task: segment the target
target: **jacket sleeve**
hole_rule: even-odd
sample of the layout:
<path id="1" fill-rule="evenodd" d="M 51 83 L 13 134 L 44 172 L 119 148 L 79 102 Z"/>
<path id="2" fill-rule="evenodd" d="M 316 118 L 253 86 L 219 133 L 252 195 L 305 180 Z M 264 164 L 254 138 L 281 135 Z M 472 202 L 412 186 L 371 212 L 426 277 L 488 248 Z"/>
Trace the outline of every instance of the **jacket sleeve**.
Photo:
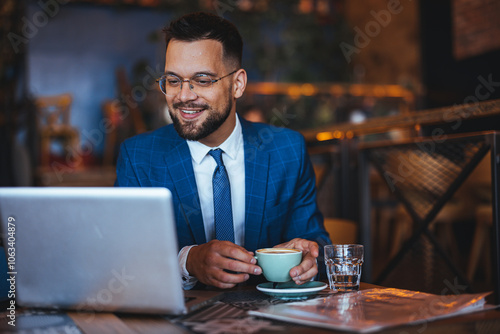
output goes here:
<path id="1" fill-rule="evenodd" d="M 292 225 L 289 226 L 287 239 L 290 240 L 297 237 L 317 242 L 319 246 L 319 255 L 317 259 L 318 269 L 318 274 L 317 279 L 322 279 L 326 278 L 326 268 L 324 262 L 324 246 L 332 243 L 329 236 L 324 227 L 324 222 L 323 217 L 317 205 L 317 194 L 315 174 L 308 154 L 306 148 L 305 142 L 302 137 L 300 148 L 301 166 L 299 170 L 298 181 L 293 196 L 293 201 L 290 208 Z"/>
<path id="2" fill-rule="evenodd" d="M 288 240 L 297 237 L 315 241 L 321 246 L 332 243 L 324 227 L 323 222 L 323 216 L 319 210 L 317 204 L 317 194 L 314 171 L 309 157 L 303 137 L 301 135 L 300 145 L 298 145 L 300 161 L 300 168 L 298 174 L 298 181 L 294 190 L 293 200 L 289 209 L 290 213 L 290 222 L 297 222 L 291 224 L 288 230 Z"/>

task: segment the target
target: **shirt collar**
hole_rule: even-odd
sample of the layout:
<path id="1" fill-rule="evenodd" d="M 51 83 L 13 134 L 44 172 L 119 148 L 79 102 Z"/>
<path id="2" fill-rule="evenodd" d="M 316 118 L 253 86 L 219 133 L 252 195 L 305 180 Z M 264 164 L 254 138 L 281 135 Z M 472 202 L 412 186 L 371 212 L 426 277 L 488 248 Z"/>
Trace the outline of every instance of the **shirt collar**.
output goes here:
<path id="1" fill-rule="evenodd" d="M 197 141 L 192 141 L 188 140 L 186 141 L 190 150 L 192 158 L 195 163 L 200 164 L 207 155 L 210 150 L 218 148 L 222 149 L 227 155 L 230 159 L 235 160 L 239 149 L 243 147 L 243 143 L 242 128 L 238 117 L 236 117 L 236 123 L 232 133 L 222 144 L 217 147 L 210 147 L 203 144 Z"/>

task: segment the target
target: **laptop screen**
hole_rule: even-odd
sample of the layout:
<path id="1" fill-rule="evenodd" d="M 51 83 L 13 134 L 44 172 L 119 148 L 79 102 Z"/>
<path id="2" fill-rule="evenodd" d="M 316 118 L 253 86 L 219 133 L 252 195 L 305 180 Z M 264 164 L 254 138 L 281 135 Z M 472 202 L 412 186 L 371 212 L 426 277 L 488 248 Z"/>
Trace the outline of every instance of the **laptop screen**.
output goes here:
<path id="1" fill-rule="evenodd" d="M 16 302 L 21 306 L 52 308 L 63 308 L 92 311 L 113 311 L 178 314 L 186 312 L 177 256 L 178 250 L 171 192 L 165 188 L 0 188 L 0 213 L 3 242 L 8 261 L 9 228 L 15 227 L 15 234 L 10 240 L 15 239 L 15 255 L 13 267 L 8 270 L 15 273 L 16 291 Z"/>

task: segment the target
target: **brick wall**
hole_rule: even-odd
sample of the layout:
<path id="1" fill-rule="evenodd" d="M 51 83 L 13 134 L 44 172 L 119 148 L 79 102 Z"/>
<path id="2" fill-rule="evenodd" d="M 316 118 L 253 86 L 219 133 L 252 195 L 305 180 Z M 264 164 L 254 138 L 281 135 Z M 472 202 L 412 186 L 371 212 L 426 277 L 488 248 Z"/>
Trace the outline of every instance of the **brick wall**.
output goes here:
<path id="1" fill-rule="evenodd" d="M 347 0 L 345 4 L 345 13 L 355 39 L 360 29 L 370 40 L 365 47 L 359 48 L 359 52 L 353 55 L 353 60 L 351 65 L 358 69 L 353 72 L 358 76 L 357 81 L 362 83 L 385 84 L 401 84 L 419 94 L 422 88 L 419 25 L 419 15 L 418 6 L 415 1 L 397 0 Z M 390 12 L 390 16 L 383 15 Z"/>
<path id="2" fill-rule="evenodd" d="M 453 38 L 453 49 L 454 57 L 459 60 L 479 55 L 492 50 L 500 49 L 500 1 L 496 0 L 452 0 L 452 6 Z"/>

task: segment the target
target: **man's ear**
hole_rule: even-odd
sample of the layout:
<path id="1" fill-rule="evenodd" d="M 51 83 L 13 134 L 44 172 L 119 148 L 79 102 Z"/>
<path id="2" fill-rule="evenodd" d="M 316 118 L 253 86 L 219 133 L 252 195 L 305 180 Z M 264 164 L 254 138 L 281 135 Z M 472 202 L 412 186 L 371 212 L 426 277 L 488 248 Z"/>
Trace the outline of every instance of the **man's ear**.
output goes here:
<path id="1" fill-rule="evenodd" d="M 245 70 L 244 69 L 240 69 L 234 74 L 233 89 L 233 95 L 235 99 L 240 98 L 243 94 L 246 88 L 247 80 L 247 75 Z"/>

